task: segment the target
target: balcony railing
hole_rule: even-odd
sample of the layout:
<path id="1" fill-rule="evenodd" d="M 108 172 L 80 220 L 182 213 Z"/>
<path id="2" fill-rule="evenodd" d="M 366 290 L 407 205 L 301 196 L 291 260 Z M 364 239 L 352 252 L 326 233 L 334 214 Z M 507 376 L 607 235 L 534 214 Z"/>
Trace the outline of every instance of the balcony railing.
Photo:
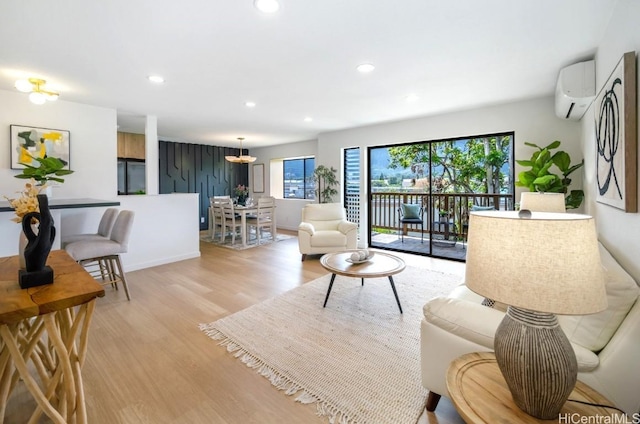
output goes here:
<path id="1" fill-rule="evenodd" d="M 479 194 L 475 193 L 429 194 L 413 192 L 376 192 L 371 194 L 370 209 L 371 214 L 370 225 L 373 230 L 397 230 L 400 217 L 400 205 L 404 203 L 419 204 L 424 207 L 424 232 L 439 235 L 448 240 L 462 240 L 466 235 L 469 212 L 474 205 L 485 207 L 493 206 L 496 210 L 513 210 L 514 204 L 514 194 Z M 420 228 L 411 227 L 412 232 L 420 232 Z M 401 230 L 406 233 L 406 227 Z"/>

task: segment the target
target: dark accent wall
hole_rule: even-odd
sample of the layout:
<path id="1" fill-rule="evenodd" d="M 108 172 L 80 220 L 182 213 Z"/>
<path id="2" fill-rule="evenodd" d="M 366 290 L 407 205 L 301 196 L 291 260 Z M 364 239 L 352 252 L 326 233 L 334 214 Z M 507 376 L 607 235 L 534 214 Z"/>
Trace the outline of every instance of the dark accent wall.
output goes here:
<path id="1" fill-rule="evenodd" d="M 200 193 L 200 199 L 200 230 L 208 229 L 208 215 L 209 197 L 221 195 L 233 195 L 233 188 L 239 184 L 248 185 L 248 164 L 235 164 L 226 161 L 224 157 L 228 155 L 238 156 L 239 149 L 205 145 L 159 141 L 159 194 L 177 193 Z M 248 154 L 248 150 L 244 148 L 244 154 Z"/>

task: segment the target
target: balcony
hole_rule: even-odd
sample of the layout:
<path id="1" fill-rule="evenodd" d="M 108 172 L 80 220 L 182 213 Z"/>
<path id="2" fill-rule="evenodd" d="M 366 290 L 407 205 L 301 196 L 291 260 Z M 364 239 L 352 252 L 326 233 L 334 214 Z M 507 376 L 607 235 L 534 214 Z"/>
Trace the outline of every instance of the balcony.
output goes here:
<path id="1" fill-rule="evenodd" d="M 466 240 L 469 213 L 474 205 L 481 207 L 492 207 L 498 210 L 513 210 L 514 194 L 488 194 L 466 193 L 429 194 L 413 192 L 376 192 L 371 194 L 370 215 L 371 247 L 387 249 L 460 260 L 464 260 L 466 256 Z M 419 204 L 423 206 L 424 229 L 422 231 L 419 225 L 407 225 L 399 226 L 400 214 L 399 210 L 402 203 Z"/>

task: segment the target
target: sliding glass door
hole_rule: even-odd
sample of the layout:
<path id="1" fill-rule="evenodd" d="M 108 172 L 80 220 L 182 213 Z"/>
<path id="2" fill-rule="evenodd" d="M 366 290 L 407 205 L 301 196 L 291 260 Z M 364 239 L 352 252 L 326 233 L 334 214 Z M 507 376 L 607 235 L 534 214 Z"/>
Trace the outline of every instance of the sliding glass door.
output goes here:
<path id="1" fill-rule="evenodd" d="M 368 148 L 369 179 L 368 183 L 369 203 L 369 243 L 372 247 L 434 256 L 464 261 L 466 255 L 466 239 L 469 211 L 481 209 L 513 209 L 514 178 L 513 171 L 513 133 L 497 134 L 374 147 Z"/>

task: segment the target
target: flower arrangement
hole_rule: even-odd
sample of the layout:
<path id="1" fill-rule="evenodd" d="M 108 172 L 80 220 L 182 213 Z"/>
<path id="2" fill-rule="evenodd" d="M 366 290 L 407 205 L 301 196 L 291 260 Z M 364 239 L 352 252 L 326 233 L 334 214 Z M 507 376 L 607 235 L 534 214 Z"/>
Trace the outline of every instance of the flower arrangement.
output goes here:
<path id="1" fill-rule="evenodd" d="M 239 185 L 234 188 L 234 192 L 237 197 L 239 197 L 243 198 L 248 197 L 249 193 L 249 189 L 247 186 L 243 185 Z"/>
<path id="2" fill-rule="evenodd" d="M 13 222 L 21 223 L 23 219 L 23 216 L 30 212 L 39 212 L 39 205 L 37 197 L 43 187 L 36 184 L 36 180 L 32 178 L 25 185 L 24 191 L 16 192 L 21 194 L 20 196 L 14 199 L 4 196 L 9 202 L 10 206 L 15 210 L 16 217 L 12 218 Z"/>

